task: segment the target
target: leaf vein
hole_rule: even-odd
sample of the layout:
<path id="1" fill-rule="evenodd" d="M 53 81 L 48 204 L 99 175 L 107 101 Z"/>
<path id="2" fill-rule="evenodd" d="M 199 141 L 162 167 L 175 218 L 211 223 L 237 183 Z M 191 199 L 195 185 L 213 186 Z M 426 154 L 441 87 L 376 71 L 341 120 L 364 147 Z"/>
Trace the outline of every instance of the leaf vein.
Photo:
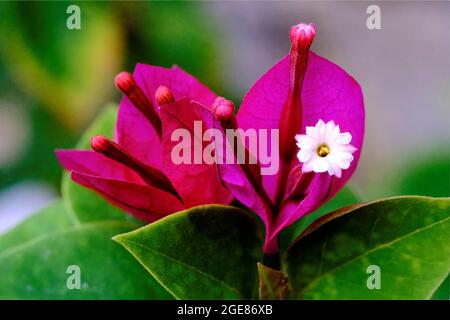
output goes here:
<path id="1" fill-rule="evenodd" d="M 399 241 L 418 233 L 422 231 L 433 227 L 437 225 L 445 222 L 450 220 L 450 216 L 444 219 L 433 223 L 429 225 L 415 230 L 398 238 L 386 243 L 382 244 L 375 248 L 370 249 L 359 255 L 331 269 L 325 273 L 321 275 L 309 283 L 305 288 L 300 291 L 301 296 L 302 295 L 313 287 L 317 283 L 322 279 L 328 276 L 332 273 L 354 262 L 363 257 L 368 255 L 381 249 L 386 248 L 398 242 Z"/>
<path id="2" fill-rule="evenodd" d="M 152 252 L 155 254 L 159 255 L 164 258 L 188 268 L 199 274 L 208 278 L 213 281 L 218 283 L 222 286 L 233 292 L 238 294 L 238 296 L 242 296 L 239 290 L 238 289 L 233 287 L 222 280 L 193 266 L 186 263 L 182 261 L 169 256 L 159 251 L 142 244 L 135 241 L 126 239 L 122 239 L 121 241 L 123 242 L 127 242 L 141 247 L 142 248 Z"/>

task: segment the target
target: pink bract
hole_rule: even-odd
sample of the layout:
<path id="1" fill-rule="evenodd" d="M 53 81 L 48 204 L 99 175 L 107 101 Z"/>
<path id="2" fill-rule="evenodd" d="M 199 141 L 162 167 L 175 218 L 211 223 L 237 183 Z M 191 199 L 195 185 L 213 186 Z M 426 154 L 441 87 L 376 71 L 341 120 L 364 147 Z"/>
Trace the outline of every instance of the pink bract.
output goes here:
<path id="1" fill-rule="evenodd" d="M 214 165 L 200 164 L 186 168 L 174 170 L 171 164 L 162 152 L 165 144 L 164 140 L 171 136 L 167 131 L 173 129 L 173 124 L 162 121 L 162 139 L 152 125 L 135 106 L 125 94 L 120 104 L 114 140 L 134 158 L 146 166 L 160 171 L 167 176 L 179 195 L 181 199 L 168 192 L 145 182 L 139 174 L 127 166 L 94 151 L 82 150 L 57 150 L 56 154 L 59 161 L 64 168 L 70 171 L 72 179 L 77 183 L 93 190 L 115 205 L 143 220 L 151 222 L 170 214 L 196 205 L 209 204 L 228 204 L 231 199 L 229 192 L 222 187 Z M 141 64 L 137 64 L 133 76 L 134 80 L 139 88 L 143 91 L 155 110 L 159 115 L 159 110 L 155 95 L 157 88 L 162 85 L 171 89 L 176 100 L 187 97 L 207 106 L 211 105 L 216 96 L 212 91 L 192 76 L 176 66 L 170 69 Z M 201 185 L 201 190 L 195 187 Z"/>
<path id="2" fill-rule="evenodd" d="M 266 247 L 270 246 L 279 232 L 303 216 L 315 210 L 332 197 L 345 185 L 355 170 L 361 151 L 364 133 L 364 105 L 362 92 L 358 83 L 339 66 L 309 51 L 309 59 L 302 91 L 303 106 L 302 111 L 302 127 L 314 126 L 320 118 L 325 121 L 332 120 L 339 125 L 342 131 L 350 132 L 352 136 L 352 145 L 359 149 L 354 154 L 355 159 L 348 170 L 344 170 L 341 178 L 332 177 L 327 174 L 316 174 L 311 183 L 306 197 L 299 202 L 295 201 L 287 203 L 276 214 L 276 220 L 265 226 L 269 231 L 266 236 Z M 239 126 L 244 129 L 252 128 L 261 129 L 274 129 L 279 128 L 281 110 L 288 95 L 290 68 L 290 59 L 289 54 L 277 63 L 255 83 L 245 97 L 237 115 Z M 263 186 L 270 198 L 274 200 L 278 174 L 263 176 Z M 264 220 L 269 213 L 257 212 Z M 298 159 L 294 157 L 292 165 L 299 164 Z M 280 141 L 280 143 L 294 143 L 291 141 Z M 239 200 L 239 196 L 232 192 L 235 197 Z"/>

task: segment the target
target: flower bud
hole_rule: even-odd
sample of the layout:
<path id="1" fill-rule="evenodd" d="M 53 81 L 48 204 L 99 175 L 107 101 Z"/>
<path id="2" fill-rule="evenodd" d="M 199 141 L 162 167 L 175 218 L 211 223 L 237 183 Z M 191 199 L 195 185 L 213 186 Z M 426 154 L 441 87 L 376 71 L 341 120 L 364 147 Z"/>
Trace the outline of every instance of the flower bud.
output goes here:
<path id="1" fill-rule="evenodd" d="M 139 86 L 134 79 L 132 74 L 128 72 L 121 72 L 116 76 L 115 80 L 115 84 L 118 89 L 124 94 L 125 94 L 132 103 L 147 119 L 153 126 L 160 137 L 162 133 L 162 127 L 161 120 L 152 103 L 148 98 L 144 92 Z"/>
<path id="2" fill-rule="evenodd" d="M 91 140 L 91 148 L 95 151 L 102 154 L 108 153 L 113 147 L 113 143 L 107 138 L 101 135 L 95 135 Z"/>
<path id="3" fill-rule="evenodd" d="M 172 194 L 182 201 L 181 197 L 173 186 L 171 182 L 164 173 L 141 162 L 121 146 L 109 139 L 101 135 L 96 135 L 91 140 L 91 147 L 94 151 L 104 155 L 108 158 L 121 164 L 133 170 L 149 185 L 166 191 Z"/>
<path id="4" fill-rule="evenodd" d="M 213 111 L 216 118 L 218 120 L 221 122 L 227 122 L 231 121 L 234 117 L 234 113 L 235 107 L 233 103 L 233 102 L 222 97 L 217 97 L 212 106 Z"/>
<path id="5" fill-rule="evenodd" d="M 290 39 L 293 49 L 298 50 L 308 50 L 312 43 L 314 39 L 316 32 L 315 28 L 313 23 L 307 24 L 301 23 L 292 27 L 290 31 Z"/>
<path id="6" fill-rule="evenodd" d="M 129 95 L 134 89 L 135 91 L 136 84 L 131 73 L 125 71 L 120 73 L 115 77 L 115 84 L 118 89 L 126 95 Z"/>
<path id="7" fill-rule="evenodd" d="M 174 95 L 170 89 L 162 85 L 158 87 L 155 93 L 155 99 L 160 107 L 163 106 L 174 103 L 175 101 Z"/>

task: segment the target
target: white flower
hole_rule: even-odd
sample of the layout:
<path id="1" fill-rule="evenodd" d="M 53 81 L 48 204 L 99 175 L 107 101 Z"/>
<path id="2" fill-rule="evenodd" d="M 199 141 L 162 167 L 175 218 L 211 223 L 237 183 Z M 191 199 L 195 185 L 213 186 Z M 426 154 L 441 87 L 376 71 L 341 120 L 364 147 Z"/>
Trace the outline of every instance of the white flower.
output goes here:
<path id="1" fill-rule="evenodd" d="M 334 175 L 340 179 L 343 169 L 348 169 L 351 163 L 354 158 L 352 153 L 358 149 L 350 144 L 352 137 L 349 132 L 340 132 L 339 125 L 336 125 L 333 120 L 325 124 L 322 120 L 319 120 L 315 126 L 306 126 L 306 134 L 299 134 L 295 136 L 297 145 L 300 149 L 297 155 L 300 162 L 303 163 L 302 172 L 309 172 L 313 171 L 319 173 L 328 171 L 329 175 Z"/>

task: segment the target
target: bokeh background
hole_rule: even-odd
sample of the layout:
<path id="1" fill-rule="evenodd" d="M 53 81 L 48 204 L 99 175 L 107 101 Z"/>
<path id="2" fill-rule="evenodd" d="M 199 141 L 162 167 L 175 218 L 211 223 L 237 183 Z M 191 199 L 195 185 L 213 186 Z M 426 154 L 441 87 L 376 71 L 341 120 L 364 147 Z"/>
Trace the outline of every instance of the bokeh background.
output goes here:
<path id="1" fill-rule="evenodd" d="M 289 50 L 289 27 L 299 22 L 315 22 L 317 34 L 312 50 L 340 65 L 357 79 L 363 89 L 366 106 L 366 132 L 365 143 L 359 168 L 349 184 L 363 201 L 400 194 L 413 194 L 435 196 L 449 196 L 450 82 L 449 2 L 309 2 L 299 1 L 257 2 L 226 1 L 218 2 L 4 2 L 0 3 L 0 233 L 58 197 L 62 171 L 56 162 L 53 149 L 72 147 L 80 134 L 105 105 L 118 102 L 120 97 L 113 84 L 114 75 L 123 70 L 132 70 L 137 62 L 166 66 L 177 64 L 214 89 L 218 94 L 233 99 L 238 106 L 245 93 L 260 76 Z M 81 7 L 81 30 L 68 30 L 66 26 L 66 9 L 72 3 Z M 367 6 L 375 3 L 381 7 L 381 30 L 369 30 L 366 26 Z"/>

